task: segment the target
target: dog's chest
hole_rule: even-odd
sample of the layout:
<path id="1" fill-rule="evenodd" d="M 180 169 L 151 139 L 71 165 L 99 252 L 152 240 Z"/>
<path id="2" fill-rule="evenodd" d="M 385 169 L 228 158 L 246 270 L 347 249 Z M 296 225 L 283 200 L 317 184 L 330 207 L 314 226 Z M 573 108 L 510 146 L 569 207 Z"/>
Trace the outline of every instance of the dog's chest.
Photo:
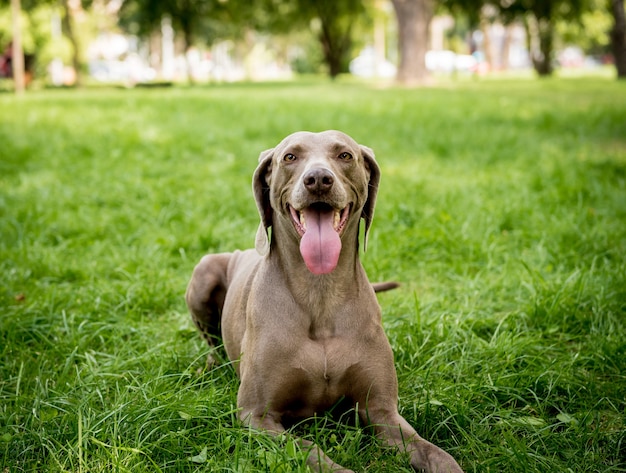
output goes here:
<path id="1" fill-rule="evenodd" d="M 350 373 L 359 360 L 355 348 L 338 338 L 334 337 L 320 340 L 307 339 L 300 344 L 300 348 L 287 366 L 284 375 L 285 389 L 282 393 L 288 393 L 285 409 L 298 416 L 309 416 L 332 407 L 336 402 L 345 397 L 349 397 Z"/>
<path id="2" fill-rule="evenodd" d="M 299 357 L 299 365 L 307 369 L 309 373 L 322 379 L 328 382 L 340 378 L 349 367 L 356 361 L 356 357 L 353 356 L 351 344 L 347 343 L 339 337 L 321 337 L 317 339 L 310 339 L 304 342 L 302 352 Z"/>

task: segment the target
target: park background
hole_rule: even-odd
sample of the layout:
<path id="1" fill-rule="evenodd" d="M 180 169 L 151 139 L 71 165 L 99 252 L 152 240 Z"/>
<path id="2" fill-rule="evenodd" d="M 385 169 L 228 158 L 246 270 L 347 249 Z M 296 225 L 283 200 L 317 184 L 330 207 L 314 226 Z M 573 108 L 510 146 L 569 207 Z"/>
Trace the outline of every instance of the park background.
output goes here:
<path id="1" fill-rule="evenodd" d="M 271 438 L 243 429 L 236 420 L 237 377 L 220 350 L 216 367 L 205 369 L 207 349 L 194 329 L 182 298 L 193 267 L 203 254 L 252 247 L 259 218 L 250 188 L 259 153 L 295 130 L 341 129 L 373 149 L 383 172 L 378 204 L 363 263 L 372 280 L 398 280 L 401 288 L 378 295 L 399 378 L 399 410 L 421 434 L 451 452 L 467 472 L 626 472 L 626 87 L 610 57 L 611 4 L 600 3 L 593 14 L 605 17 L 596 51 L 577 44 L 589 59 L 575 68 L 556 61 L 566 38 L 558 21 L 550 74 L 539 74 L 531 64 L 516 70 L 427 71 L 423 77 L 367 77 L 348 74 L 350 64 L 374 36 L 375 19 L 351 28 L 355 44 L 336 77 L 330 80 L 314 21 L 284 35 L 264 33 L 254 39 L 306 45 L 316 68 L 275 80 L 194 80 L 186 76 L 166 78 L 157 67 L 152 81 L 101 81 L 89 74 L 88 62 L 80 58 L 81 81 L 55 86 L 46 67 L 49 21 L 64 4 L 23 1 L 25 53 L 36 55 L 34 74 L 22 93 L 15 94 L 12 79 L 5 79 L 0 94 L 0 472 L 306 472 L 305 456 L 290 436 Z M 320 444 L 335 460 L 358 472 L 410 472 L 407 462 L 379 444 L 366 427 L 321 416 L 296 427 L 296 433 Z M 27 49 L 37 18 L 41 18 L 43 46 Z M 449 17 L 469 25 L 471 14 L 455 7 Z M 72 66 L 72 49 L 65 37 L 62 57 L 64 68 Z M 400 47 L 394 59 L 386 39 L 387 60 L 400 72 Z M 164 19 L 160 11 L 150 35 L 161 36 Z M 82 5 L 87 19 L 101 2 Z M 471 55 L 464 39 L 454 54 Z M 229 39 L 235 52 L 239 29 Z M 393 10 L 388 9 L 388 31 L 392 30 Z M 174 15 L 168 21 L 179 38 Z M 115 21 L 113 33 L 124 32 Z"/>
<path id="2" fill-rule="evenodd" d="M 334 78 L 346 72 L 362 77 L 395 78 L 404 85 L 428 84 L 430 73 L 482 75 L 497 72 L 535 70 L 539 76 L 550 76 L 557 66 L 564 69 L 597 69 L 606 64 L 614 65 L 618 77 L 626 77 L 626 22 L 623 0 L 514 0 L 508 1 L 474 0 L 347 0 L 340 2 L 328 0 L 61 0 L 1 0 L 0 11 L 0 77 L 11 78 L 18 92 L 38 77 L 41 85 L 81 85 L 87 82 L 114 83 L 130 86 L 143 83 L 212 82 L 289 79 L 299 73 L 325 73 Z"/>

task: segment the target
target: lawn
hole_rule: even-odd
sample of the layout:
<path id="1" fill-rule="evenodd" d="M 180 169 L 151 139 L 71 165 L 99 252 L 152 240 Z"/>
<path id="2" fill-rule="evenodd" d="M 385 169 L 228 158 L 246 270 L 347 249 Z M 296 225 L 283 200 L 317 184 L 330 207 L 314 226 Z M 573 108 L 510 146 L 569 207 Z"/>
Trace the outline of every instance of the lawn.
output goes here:
<path id="1" fill-rule="evenodd" d="M 210 370 L 203 370 L 208 351 L 193 328 L 182 297 L 194 265 L 203 254 L 252 246 L 259 219 L 251 192 L 251 178 L 259 153 L 295 130 L 341 129 L 374 150 L 383 172 L 377 210 L 363 262 L 372 280 L 400 280 L 402 288 L 379 295 L 385 327 L 393 348 L 400 384 L 400 411 L 419 432 L 452 453 L 467 472 L 626 472 L 626 84 L 607 79 L 576 78 L 544 80 L 464 81 L 415 90 L 383 89 L 353 82 L 225 85 L 189 88 L 34 91 L 20 98 L 0 93 L 0 472 L 305 472 L 303 454 L 289 437 L 271 438 L 242 429 L 236 421 L 237 378 L 226 359 Z M 298 433 L 318 442 L 339 462 L 358 472 L 409 472 L 408 462 L 378 444 L 367 429 L 321 417 L 297 427 Z"/>

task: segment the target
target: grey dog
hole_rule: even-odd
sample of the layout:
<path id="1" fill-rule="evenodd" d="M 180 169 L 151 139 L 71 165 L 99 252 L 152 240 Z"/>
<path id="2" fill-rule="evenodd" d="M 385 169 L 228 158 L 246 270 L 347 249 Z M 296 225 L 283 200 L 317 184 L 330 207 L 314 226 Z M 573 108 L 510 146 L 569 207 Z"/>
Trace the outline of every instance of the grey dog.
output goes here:
<path id="1" fill-rule="evenodd" d="M 364 220 L 364 246 L 373 216 L 381 172 L 371 149 L 358 144 L 350 137 L 338 131 L 326 131 L 321 133 L 298 132 L 288 136 L 274 148 L 261 153 L 253 179 L 253 189 L 261 220 L 256 240 L 256 249 L 204 256 L 194 270 L 186 295 L 187 303 L 195 323 L 209 344 L 221 334 L 228 357 L 233 361 L 241 381 L 237 400 L 240 418 L 244 424 L 275 434 L 285 431 L 284 419 L 305 418 L 327 410 L 343 398 L 351 401 L 364 422 L 372 423 L 379 438 L 409 455 L 413 469 L 442 473 L 463 473 L 451 455 L 421 437 L 397 411 L 398 387 L 392 351 L 381 324 L 381 312 L 374 292 L 388 287 L 371 285 L 359 260 L 359 225 Z M 303 440 L 308 453 L 308 462 L 315 470 L 351 472 L 336 463 L 314 444 Z"/>

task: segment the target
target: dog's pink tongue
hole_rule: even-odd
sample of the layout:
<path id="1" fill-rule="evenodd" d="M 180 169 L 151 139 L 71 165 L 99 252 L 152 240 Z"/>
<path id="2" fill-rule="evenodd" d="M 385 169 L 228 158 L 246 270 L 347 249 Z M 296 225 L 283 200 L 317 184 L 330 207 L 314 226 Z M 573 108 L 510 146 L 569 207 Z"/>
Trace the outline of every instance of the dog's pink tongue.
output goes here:
<path id="1" fill-rule="evenodd" d="M 307 267 L 313 274 L 326 274 L 332 272 L 337 265 L 341 249 L 341 241 L 339 235 L 333 228 L 333 211 L 319 210 L 308 208 L 303 211 L 306 224 L 306 231 L 301 240 L 300 245 L 300 251 Z"/>

